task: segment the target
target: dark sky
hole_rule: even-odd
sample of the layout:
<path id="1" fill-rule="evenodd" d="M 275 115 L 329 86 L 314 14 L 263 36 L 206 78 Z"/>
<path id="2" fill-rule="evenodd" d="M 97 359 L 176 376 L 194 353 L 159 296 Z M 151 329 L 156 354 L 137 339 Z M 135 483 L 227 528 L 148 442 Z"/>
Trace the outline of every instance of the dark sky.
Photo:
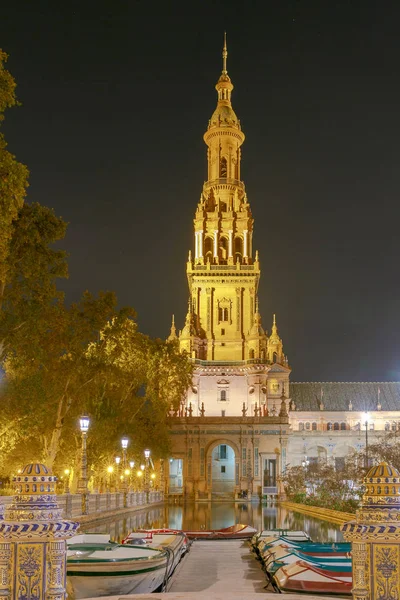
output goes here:
<path id="1" fill-rule="evenodd" d="M 228 71 L 234 84 L 233 104 L 247 138 L 243 147 L 242 175 L 255 218 L 255 248 L 259 248 L 262 272 L 259 294 L 264 327 L 270 330 L 273 311 L 293 370 L 293 381 L 400 380 L 399 306 L 400 78 L 399 2 L 310 1 L 218 2 L 149 2 L 115 0 L 106 2 L 16 2 L 1 6 L 0 47 L 10 55 L 8 66 L 16 79 L 22 107 L 8 112 L 4 128 L 11 150 L 31 171 L 28 200 L 51 206 L 70 224 L 64 246 L 70 254 L 70 279 L 63 285 L 69 301 L 77 300 L 83 291 L 115 290 L 121 305 L 132 305 L 137 311 L 140 330 L 153 336 L 167 337 L 172 313 L 182 328 L 187 306 L 186 258 L 193 245 L 192 220 L 206 174 L 206 146 L 201 138 L 216 104 L 215 84 L 221 71 L 221 50 L 224 28 L 228 36 Z"/>

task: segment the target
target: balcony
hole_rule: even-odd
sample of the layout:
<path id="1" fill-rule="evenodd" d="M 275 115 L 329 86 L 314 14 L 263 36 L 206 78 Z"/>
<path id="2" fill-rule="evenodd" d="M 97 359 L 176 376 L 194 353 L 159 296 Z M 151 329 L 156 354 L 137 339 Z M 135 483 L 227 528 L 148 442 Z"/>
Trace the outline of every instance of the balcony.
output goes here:
<path id="1" fill-rule="evenodd" d="M 232 186 L 236 187 L 240 189 L 244 192 L 245 188 L 245 187 L 244 183 L 240 180 L 235 179 L 231 178 L 219 178 L 217 179 L 209 180 L 205 182 L 204 181 L 203 189 L 207 189 L 211 187 L 214 187 L 224 185 Z"/>

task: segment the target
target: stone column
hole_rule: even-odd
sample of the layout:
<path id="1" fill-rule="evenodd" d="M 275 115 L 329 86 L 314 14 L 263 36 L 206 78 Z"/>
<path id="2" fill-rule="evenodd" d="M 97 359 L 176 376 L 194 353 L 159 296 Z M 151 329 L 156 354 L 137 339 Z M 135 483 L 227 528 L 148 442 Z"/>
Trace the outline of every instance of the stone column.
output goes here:
<path id="1" fill-rule="evenodd" d="M 371 468 L 364 479 L 365 491 L 362 502 L 362 507 L 357 511 L 355 520 L 345 523 L 341 528 L 344 538 L 352 543 L 353 581 L 353 587 L 352 592 L 354 600 L 389 600 L 399 597 L 400 585 L 400 472 L 382 461 L 378 466 Z"/>
<path id="2" fill-rule="evenodd" d="M 200 230 L 198 233 L 198 254 L 199 258 L 203 258 L 203 230 Z"/>
<path id="3" fill-rule="evenodd" d="M 243 258 L 247 258 L 248 256 L 248 230 L 244 230 L 243 233 Z"/>
<path id="4" fill-rule="evenodd" d="M 228 249 L 228 258 L 232 258 L 233 256 L 233 230 L 229 230 L 228 232 L 229 236 Z"/>
<path id="5" fill-rule="evenodd" d="M 57 479 L 43 464 L 30 464 L 25 467 L 19 475 L 14 478 L 15 495 L 12 504 L 6 507 L 4 518 L 0 520 L 0 598 L 9 600 L 23 598 L 35 600 L 66 600 L 66 538 L 73 536 L 79 527 L 78 523 L 62 520 L 55 493 L 55 488 Z"/>
<path id="6" fill-rule="evenodd" d="M 214 258 L 218 258 L 218 230 L 214 230 L 214 235 L 213 252 Z"/>

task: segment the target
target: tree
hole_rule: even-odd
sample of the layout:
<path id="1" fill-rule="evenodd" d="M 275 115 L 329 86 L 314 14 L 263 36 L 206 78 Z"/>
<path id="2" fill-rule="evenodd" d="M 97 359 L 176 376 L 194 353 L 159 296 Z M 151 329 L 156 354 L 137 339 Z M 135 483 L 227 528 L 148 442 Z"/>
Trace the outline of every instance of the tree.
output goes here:
<path id="1" fill-rule="evenodd" d="M 16 160 L 15 156 L 8 151 L 4 136 L 0 131 L 0 306 L 8 274 L 7 267 L 7 260 L 9 255 L 12 236 L 12 224 L 23 204 L 28 183 L 28 169 Z M 5 109 L 18 105 L 15 93 L 16 84 L 11 74 L 4 68 L 8 57 L 0 48 L 0 125 L 4 118 Z"/>

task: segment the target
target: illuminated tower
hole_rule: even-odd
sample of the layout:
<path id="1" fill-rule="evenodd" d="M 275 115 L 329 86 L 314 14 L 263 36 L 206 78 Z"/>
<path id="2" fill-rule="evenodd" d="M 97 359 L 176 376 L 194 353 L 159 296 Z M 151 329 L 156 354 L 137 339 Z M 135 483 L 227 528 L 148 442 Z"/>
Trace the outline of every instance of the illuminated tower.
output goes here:
<path id="1" fill-rule="evenodd" d="M 190 251 L 187 263 L 187 274 L 189 290 L 188 310 L 184 326 L 179 335 L 180 350 L 187 352 L 196 363 L 196 379 L 208 373 L 207 388 L 212 385 L 209 377 L 213 368 L 218 380 L 216 384 L 216 398 L 221 398 L 221 391 L 225 391 L 222 397 L 237 397 L 234 403 L 230 402 L 229 415 L 243 409 L 243 401 L 252 413 L 256 404 L 257 410 L 266 405 L 268 392 L 267 381 L 272 364 L 282 366 L 270 391 L 278 402 L 282 391 L 281 378 L 287 382 L 290 372 L 277 331 L 275 317 L 270 341 L 262 326 L 257 294 L 260 276 L 258 252 L 253 252 L 253 217 L 241 175 L 241 148 L 245 138 L 240 122 L 232 107 L 231 98 L 233 85 L 227 71 L 227 47 L 225 38 L 222 56 L 223 60 L 222 72 L 216 85 L 218 97 L 216 108 L 210 119 L 204 137 L 207 148 L 208 174 L 196 210 L 194 220 L 194 252 Z M 188 401 L 196 406 L 200 401 L 204 402 L 207 413 L 219 414 L 226 409 L 212 405 L 213 392 L 210 388 L 204 397 L 205 380 L 194 384 L 194 389 L 201 388 L 204 394 L 193 399 L 189 393 Z M 221 379 L 215 371 L 217 362 L 225 376 L 230 372 L 230 379 Z M 231 386 L 232 377 L 240 377 L 242 385 Z M 253 395 L 251 403 L 248 398 L 249 390 Z M 232 394 L 233 386 L 238 393 Z"/>

